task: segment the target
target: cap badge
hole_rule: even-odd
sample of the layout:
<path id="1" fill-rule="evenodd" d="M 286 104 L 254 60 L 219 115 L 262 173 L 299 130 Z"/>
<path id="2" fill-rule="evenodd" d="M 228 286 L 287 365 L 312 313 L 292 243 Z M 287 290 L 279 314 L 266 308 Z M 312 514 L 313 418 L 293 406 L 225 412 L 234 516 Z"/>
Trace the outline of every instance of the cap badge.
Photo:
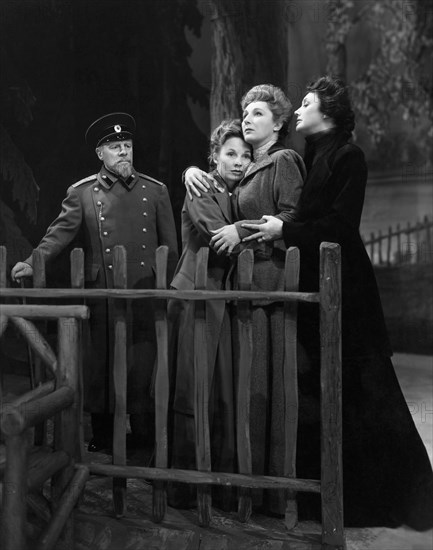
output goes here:
<path id="1" fill-rule="evenodd" d="M 114 130 L 116 133 L 120 133 L 121 131 L 121 127 L 120 125 L 116 125 L 114 126 Z"/>

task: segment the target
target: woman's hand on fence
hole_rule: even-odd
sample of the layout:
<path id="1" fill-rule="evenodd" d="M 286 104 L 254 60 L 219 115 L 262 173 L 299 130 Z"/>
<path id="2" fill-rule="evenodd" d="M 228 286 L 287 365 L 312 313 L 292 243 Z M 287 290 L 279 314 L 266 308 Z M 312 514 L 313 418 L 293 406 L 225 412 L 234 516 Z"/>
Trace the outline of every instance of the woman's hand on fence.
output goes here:
<path id="1" fill-rule="evenodd" d="M 244 238 L 243 242 L 249 241 L 255 239 L 260 242 L 265 241 L 270 241 L 282 238 L 282 231 L 283 221 L 273 216 L 268 215 L 264 215 L 260 223 L 245 223 L 240 225 L 247 229 L 252 230 L 257 232 L 249 236 Z"/>
<path id="2" fill-rule="evenodd" d="M 186 188 L 189 199 L 193 199 L 193 194 L 199 197 L 201 196 L 201 192 L 207 192 L 210 187 L 210 182 L 213 181 L 213 177 L 200 169 L 196 167 L 190 167 L 185 171 L 184 176 L 184 184 Z"/>
<path id="3" fill-rule="evenodd" d="M 217 230 L 211 230 L 214 235 L 211 239 L 210 246 L 219 254 L 225 253 L 229 254 L 233 251 L 234 247 L 241 242 L 236 226 L 233 224 L 224 226 Z"/>
<path id="4" fill-rule="evenodd" d="M 28 264 L 24 262 L 19 262 L 12 268 L 11 273 L 11 277 L 13 281 L 18 282 L 23 277 L 31 277 L 33 274 L 33 267 Z"/>

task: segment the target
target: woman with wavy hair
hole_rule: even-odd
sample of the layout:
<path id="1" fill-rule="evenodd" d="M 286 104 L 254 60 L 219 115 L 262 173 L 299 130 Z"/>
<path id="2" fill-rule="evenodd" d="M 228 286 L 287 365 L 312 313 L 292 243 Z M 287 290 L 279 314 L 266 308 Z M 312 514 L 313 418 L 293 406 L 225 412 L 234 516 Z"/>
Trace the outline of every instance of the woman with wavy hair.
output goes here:
<path id="1" fill-rule="evenodd" d="M 342 256 L 343 474 L 345 524 L 349 526 L 394 526 L 405 524 L 420 530 L 431 528 L 433 523 L 432 497 L 433 491 L 433 473 L 426 450 L 416 428 L 396 377 L 390 357 L 392 353 L 373 269 L 359 232 L 367 177 L 367 167 L 362 150 L 350 141 L 355 124 L 348 89 L 341 80 L 326 76 L 320 78 L 307 87 L 307 93 L 297 111 L 296 131 L 306 136 L 305 162 L 308 174 L 300 199 L 296 220 L 288 222 L 273 216 L 264 216 L 261 224 L 245 224 L 245 229 L 256 231 L 250 238 L 266 241 L 283 238 L 286 247 L 295 246 L 301 250 L 300 291 L 317 291 L 319 287 L 319 248 L 322 241 L 340 243 Z M 298 441 L 297 476 L 303 478 L 320 478 L 320 421 L 319 417 L 320 365 L 319 317 L 316 305 L 300 303 L 298 319 L 299 353 L 299 391 L 300 407 Z M 319 518 L 320 504 L 317 496 L 298 493 L 300 517 Z"/>

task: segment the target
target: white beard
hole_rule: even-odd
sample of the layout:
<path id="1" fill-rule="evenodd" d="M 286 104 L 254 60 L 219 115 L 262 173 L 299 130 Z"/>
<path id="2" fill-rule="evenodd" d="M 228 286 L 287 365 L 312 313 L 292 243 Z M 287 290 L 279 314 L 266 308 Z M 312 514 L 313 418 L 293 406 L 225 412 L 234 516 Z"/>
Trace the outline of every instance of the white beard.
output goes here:
<path id="1" fill-rule="evenodd" d="M 124 179 L 128 179 L 131 176 L 132 172 L 132 167 L 131 163 L 122 163 L 118 165 L 117 165 L 112 168 L 113 174 L 114 172 L 117 176 L 118 175 Z"/>

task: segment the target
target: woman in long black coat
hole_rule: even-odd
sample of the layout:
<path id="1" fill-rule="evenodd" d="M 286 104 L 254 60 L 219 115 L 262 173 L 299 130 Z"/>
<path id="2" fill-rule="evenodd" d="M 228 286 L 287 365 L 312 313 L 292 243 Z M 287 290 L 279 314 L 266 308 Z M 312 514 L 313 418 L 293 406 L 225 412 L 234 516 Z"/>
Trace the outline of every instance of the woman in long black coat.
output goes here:
<path id="1" fill-rule="evenodd" d="M 317 291 L 319 286 L 319 245 L 324 241 L 340 243 L 342 256 L 343 445 L 344 514 L 346 526 L 394 526 L 406 524 L 423 531 L 433 526 L 432 496 L 433 492 L 433 475 L 427 452 L 417 431 L 401 390 L 390 358 L 392 354 L 374 273 L 359 232 L 367 175 L 367 169 L 363 151 L 349 142 L 354 126 L 354 117 L 346 87 L 337 79 L 322 77 L 308 87 L 301 106 L 297 111 L 296 130 L 306 135 L 305 161 L 308 173 L 300 200 L 297 222 L 285 223 L 271 216 L 264 216 L 264 225 L 246 225 L 250 229 L 258 229 L 254 237 L 260 240 L 269 240 L 283 237 L 286 245 L 299 247 L 301 256 L 300 291 Z M 299 374 L 300 418 L 298 438 L 297 476 L 301 478 L 320 478 L 319 373 L 320 367 L 319 320 L 317 305 L 301 304 L 299 308 Z M 317 495 L 298 494 L 300 517 L 317 518 L 321 511 Z"/>

